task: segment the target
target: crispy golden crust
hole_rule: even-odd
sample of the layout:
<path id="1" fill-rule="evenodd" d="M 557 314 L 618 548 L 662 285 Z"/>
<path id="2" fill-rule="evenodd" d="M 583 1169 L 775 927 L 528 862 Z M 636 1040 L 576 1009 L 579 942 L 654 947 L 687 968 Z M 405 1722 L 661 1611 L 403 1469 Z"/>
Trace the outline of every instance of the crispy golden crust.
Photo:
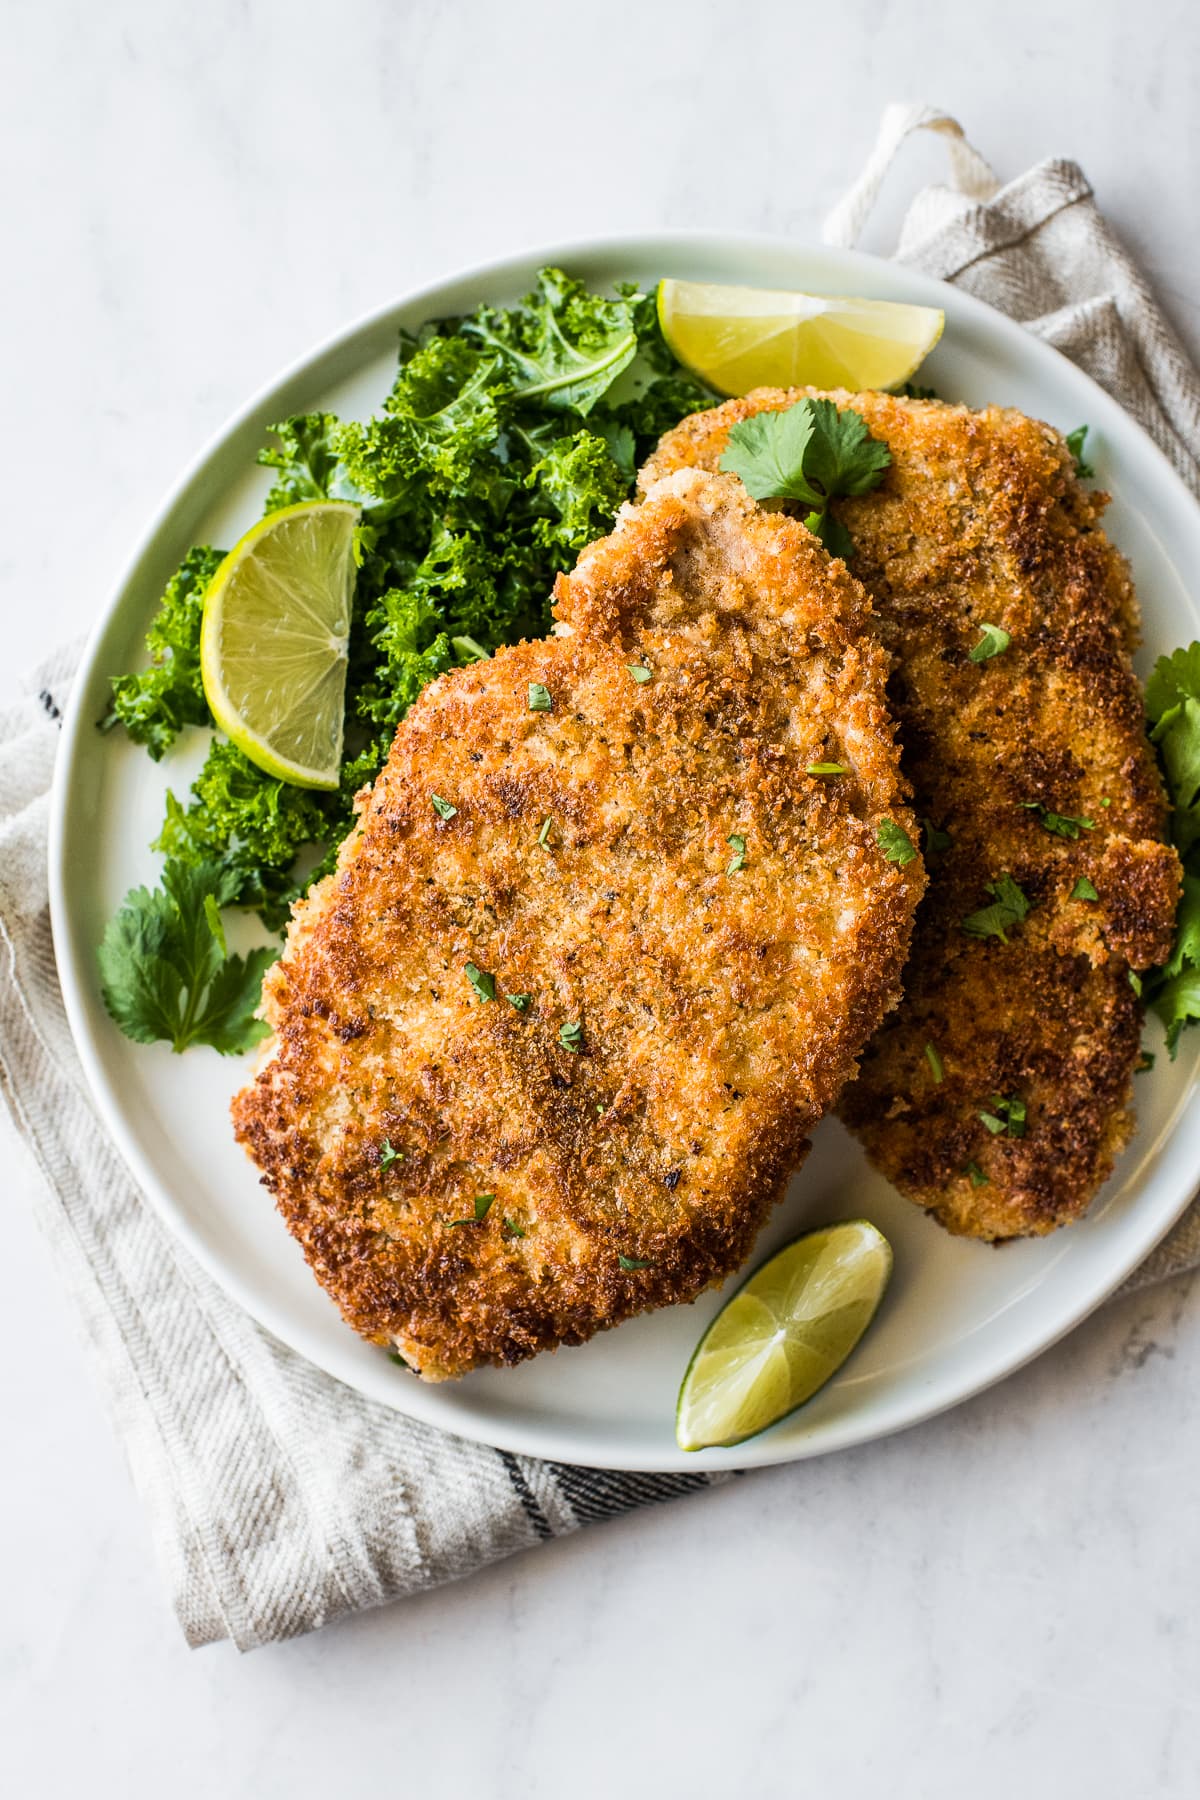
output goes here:
<path id="1" fill-rule="evenodd" d="M 887 663 L 870 629 L 863 589 L 794 522 L 758 512 L 731 478 L 686 472 L 665 483 L 559 581 L 557 637 L 509 649 L 431 684 L 403 723 L 337 870 L 299 906 L 283 958 L 267 978 L 264 1006 L 276 1033 L 257 1079 L 233 1101 L 234 1124 L 318 1277 L 354 1327 L 437 1379 L 575 1342 L 646 1308 L 689 1299 L 738 1265 L 888 1004 L 895 1004 L 923 871 L 886 862 L 876 837 L 885 816 L 912 831 L 884 689 Z M 496 999 L 477 1002 L 464 970 L 469 961 L 496 981 Z M 843 760 L 854 772 L 834 780 L 805 774 L 812 761 Z M 549 689 L 553 711 L 528 710 L 529 683 Z M 730 874 L 732 836 L 745 837 L 745 867 Z M 581 1025 L 579 1053 L 562 1047 L 561 1028 Z M 483 1222 L 464 1224 L 484 1194 L 496 1195 Z M 435 792 L 458 810 L 442 820 L 430 803 Z M 505 997 L 530 995 L 521 1013 Z"/>
<path id="2" fill-rule="evenodd" d="M 954 1231 L 991 1239 L 1042 1233 L 1082 1216 L 1132 1128 L 1131 1093 L 1142 1016 L 1127 973 L 1163 960 L 1169 949 L 1179 889 L 1178 858 L 1164 843 L 1165 802 L 1130 661 L 1137 634 L 1137 607 L 1127 567 L 1098 526 L 1106 498 L 1081 487 L 1059 433 L 1014 411 L 968 409 L 877 394 L 829 396 L 860 411 L 892 451 L 893 464 L 879 490 L 836 506 L 855 543 L 854 569 L 873 599 L 881 637 L 896 661 L 890 687 L 918 813 L 951 836 L 950 848 L 929 858 L 931 885 L 919 912 L 903 1002 L 874 1040 L 839 1109 L 889 1180 Z M 716 467 L 735 420 L 795 403 L 803 391 L 761 390 L 690 419 L 664 438 L 643 474 L 645 483 L 683 466 Z M 960 921 L 990 901 L 984 885 L 1007 871 L 1034 905 L 1006 943 L 967 936 Z M 1025 1138 L 992 1137 L 979 1116 L 994 1095 L 1027 1102 Z M 1029 802 L 1095 822 L 1074 841 L 1047 833 Z M 1011 648 L 983 664 L 969 660 L 986 622 L 1011 633 Z M 1094 884 L 1099 902 L 1071 898 L 1080 877 Z M 945 1072 L 939 1083 L 925 1045 L 932 1044 Z"/>

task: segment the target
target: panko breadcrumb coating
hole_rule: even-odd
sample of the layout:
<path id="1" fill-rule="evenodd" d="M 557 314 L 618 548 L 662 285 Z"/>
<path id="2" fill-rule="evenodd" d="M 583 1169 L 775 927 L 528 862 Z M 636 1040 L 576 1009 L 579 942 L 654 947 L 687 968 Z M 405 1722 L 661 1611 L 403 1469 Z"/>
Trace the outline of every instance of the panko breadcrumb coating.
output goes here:
<path id="1" fill-rule="evenodd" d="M 918 918 L 903 1002 L 875 1038 L 839 1110 L 889 1180 L 953 1231 L 993 1240 L 1047 1232 L 1084 1214 L 1132 1129 L 1132 1075 L 1139 1053 L 1142 1009 L 1130 975 L 1167 958 L 1181 883 L 1177 856 L 1165 843 L 1166 804 L 1130 659 L 1139 625 L 1128 567 L 1099 527 L 1107 496 L 1082 487 L 1060 434 L 1014 410 L 968 408 L 876 393 L 827 395 L 861 413 L 894 462 L 876 491 L 834 504 L 856 547 L 851 566 L 872 596 L 879 632 L 896 665 L 890 686 L 931 878 Z M 641 477 L 646 486 L 679 467 L 716 468 L 736 420 L 792 405 L 810 390 L 761 390 L 690 418 L 664 437 Z M 1008 875 L 1030 907 L 1000 935 L 972 936 L 962 924 L 996 900 L 987 888 Z M 1010 635 L 1007 649 L 977 661 L 988 624 Z"/>
<path id="2" fill-rule="evenodd" d="M 335 871 L 297 907 L 284 955 L 265 981 L 265 1012 L 274 1030 L 258 1077 L 233 1102 L 234 1123 L 318 1278 L 354 1328 L 436 1380 L 576 1342 L 645 1309 L 690 1299 L 738 1267 L 898 988 L 923 879 L 921 860 L 889 861 L 878 839 L 885 819 L 915 837 L 885 695 L 886 667 L 861 586 L 796 522 L 757 510 L 734 479 L 686 471 L 660 484 L 556 587 L 557 634 L 445 675 L 426 689 L 403 723 Z M 836 780 L 806 771 L 832 760 L 848 769 Z"/>

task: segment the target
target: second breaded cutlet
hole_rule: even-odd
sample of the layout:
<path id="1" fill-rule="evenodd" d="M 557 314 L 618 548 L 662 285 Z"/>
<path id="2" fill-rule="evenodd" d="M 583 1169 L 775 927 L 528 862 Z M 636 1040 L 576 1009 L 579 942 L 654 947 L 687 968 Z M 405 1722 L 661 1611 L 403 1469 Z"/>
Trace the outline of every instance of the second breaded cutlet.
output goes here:
<path id="1" fill-rule="evenodd" d="M 1128 567 L 1099 527 L 1107 497 L 1082 486 L 1060 433 L 1013 410 L 959 406 L 874 393 L 826 396 L 859 412 L 893 457 L 881 487 L 833 507 L 855 543 L 851 566 L 871 594 L 882 640 L 895 661 L 890 686 L 930 871 L 901 1004 L 874 1039 L 838 1109 L 891 1182 L 953 1231 L 993 1240 L 1047 1232 L 1085 1213 L 1132 1128 L 1132 1081 L 1143 1022 L 1135 975 L 1168 956 L 1180 886 L 1178 858 L 1165 842 L 1166 805 L 1131 661 L 1139 620 Z M 797 403 L 808 390 L 761 390 L 686 420 L 663 439 L 642 476 L 647 484 L 680 467 L 716 468 L 737 420 Z M 1030 910 L 996 932 L 975 936 L 1004 876 L 1015 883 Z M 991 625 L 1011 638 L 1001 653 L 977 659 Z"/>
<path id="2" fill-rule="evenodd" d="M 737 1268 L 898 988 L 923 879 L 921 860 L 891 861 L 879 836 L 885 820 L 914 835 L 885 693 L 887 667 L 861 586 L 796 522 L 757 510 L 734 479 L 686 470 L 661 484 L 557 584 L 555 637 L 510 648 L 431 683 L 405 718 L 335 871 L 297 907 L 286 948 L 263 989 L 273 1035 L 257 1078 L 233 1101 L 234 1123 L 315 1273 L 352 1326 L 435 1380 L 579 1341 L 644 1309 L 690 1299 Z M 850 771 L 834 783 L 811 768 L 834 759 Z"/>

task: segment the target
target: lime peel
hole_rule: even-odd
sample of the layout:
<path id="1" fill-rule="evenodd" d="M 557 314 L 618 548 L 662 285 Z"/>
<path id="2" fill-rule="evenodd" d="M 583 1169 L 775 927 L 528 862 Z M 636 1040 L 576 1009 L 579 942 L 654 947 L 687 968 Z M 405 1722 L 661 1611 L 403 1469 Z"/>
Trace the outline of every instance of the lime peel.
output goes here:
<path id="1" fill-rule="evenodd" d="M 676 1440 L 685 1452 L 737 1444 L 775 1424 L 810 1399 L 844 1363 L 873 1319 L 890 1277 L 893 1253 L 886 1239 L 869 1221 L 857 1220 L 809 1232 L 783 1248 L 758 1269 L 729 1300 L 699 1342 L 681 1384 L 676 1413 Z"/>
<path id="2" fill-rule="evenodd" d="M 945 314 L 939 309 L 897 302 L 680 281 L 667 278 L 660 282 L 657 295 L 659 321 L 668 346 L 679 361 L 722 394 L 739 396 L 761 386 L 864 390 L 891 388 L 909 380 L 943 334 Z"/>
<path id="3" fill-rule="evenodd" d="M 249 760 L 270 775 L 299 786 L 336 790 L 341 763 L 349 631 L 356 572 L 352 545 L 362 509 L 347 501 L 305 502 L 271 512 L 246 532 L 215 571 L 206 591 L 201 637 L 201 671 L 205 694 L 216 724 Z"/>

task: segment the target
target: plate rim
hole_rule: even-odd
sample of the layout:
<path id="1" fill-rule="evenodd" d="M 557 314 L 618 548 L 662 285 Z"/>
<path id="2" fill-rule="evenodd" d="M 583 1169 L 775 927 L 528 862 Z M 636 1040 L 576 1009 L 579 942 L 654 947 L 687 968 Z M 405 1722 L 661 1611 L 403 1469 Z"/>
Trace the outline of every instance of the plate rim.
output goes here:
<path id="1" fill-rule="evenodd" d="M 417 1421 L 500 1450 L 593 1467 L 652 1473 L 705 1473 L 790 1463 L 875 1441 L 933 1418 L 1008 1378 L 1059 1342 L 1104 1303 L 1167 1235 L 1194 1197 L 1194 1184 L 1182 1180 L 1173 1200 L 1161 1202 L 1100 1277 L 1066 1305 L 1051 1329 L 1011 1355 L 1001 1355 L 978 1376 L 899 1408 L 900 1416 L 879 1420 L 866 1410 L 830 1424 L 814 1437 L 791 1439 L 772 1432 L 723 1452 L 641 1451 L 632 1442 L 627 1452 L 598 1454 L 554 1424 L 539 1428 L 504 1418 L 444 1417 L 437 1403 L 440 1385 L 396 1380 L 390 1367 L 375 1380 L 368 1368 L 344 1369 L 303 1341 L 284 1309 L 257 1292 L 195 1232 L 129 1127 L 92 1035 L 83 1000 L 90 972 L 76 960 L 71 936 L 68 862 L 71 777 L 92 722 L 85 704 L 105 638 L 176 515 L 189 504 L 230 440 L 314 369 L 407 312 L 428 304 L 434 317 L 439 294 L 463 283 L 523 279 L 530 264 L 566 266 L 583 258 L 619 264 L 622 255 L 652 256 L 676 248 L 698 255 L 811 256 L 954 296 L 952 304 L 1027 358 L 1049 358 L 1071 370 L 1071 378 L 1092 391 L 1101 414 L 1115 412 L 1137 436 L 1160 480 L 1197 516 L 1200 503 L 1142 424 L 1078 365 L 987 302 L 923 271 L 864 251 L 813 244 L 775 233 L 669 228 L 576 237 L 462 265 L 361 314 L 291 361 L 228 416 L 168 488 L 113 584 L 86 639 L 64 713 L 51 793 L 48 845 L 49 901 L 55 956 L 67 1019 L 93 1102 L 129 1171 L 160 1222 L 232 1300 L 288 1347 L 355 1391 Z M 1160 1153 L 1190 1124 L 1200 1132 L 1200 1096 L 1194 1079 L 1165 1133 Z"/>

